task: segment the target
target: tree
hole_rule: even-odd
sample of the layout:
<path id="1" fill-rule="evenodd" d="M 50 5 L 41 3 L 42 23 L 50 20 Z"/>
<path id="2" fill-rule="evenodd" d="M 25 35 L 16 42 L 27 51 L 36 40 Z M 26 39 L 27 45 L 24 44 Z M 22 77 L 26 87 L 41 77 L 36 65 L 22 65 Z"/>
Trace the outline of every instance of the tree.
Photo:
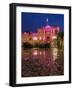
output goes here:
<path id="1" fill-rule="evenodd" d="M 57 44 L 58 48 L 62 48 L 63 46 L 63 42 L 64 32 L 59 32 L 57 36 Z"/>

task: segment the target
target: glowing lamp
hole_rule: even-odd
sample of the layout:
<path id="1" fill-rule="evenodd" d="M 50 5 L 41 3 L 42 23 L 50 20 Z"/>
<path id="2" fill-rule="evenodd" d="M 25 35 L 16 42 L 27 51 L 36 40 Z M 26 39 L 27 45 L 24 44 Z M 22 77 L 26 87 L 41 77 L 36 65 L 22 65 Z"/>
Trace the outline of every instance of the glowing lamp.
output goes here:
<path id="1" fill-rule="evenodd" d="M 57 37 L 56 36 L 52 36 L 52 39 L 56 39 Z"/>
<path id="2" fill-rule="evenodd" d="M 37 40 L 37 37 L 33 37 L 33 40 Z"/>
<path id="3" fill-rule="evenodd" d="M 41 36 L 39 39 L 40 40 L 42 40 Z"/>

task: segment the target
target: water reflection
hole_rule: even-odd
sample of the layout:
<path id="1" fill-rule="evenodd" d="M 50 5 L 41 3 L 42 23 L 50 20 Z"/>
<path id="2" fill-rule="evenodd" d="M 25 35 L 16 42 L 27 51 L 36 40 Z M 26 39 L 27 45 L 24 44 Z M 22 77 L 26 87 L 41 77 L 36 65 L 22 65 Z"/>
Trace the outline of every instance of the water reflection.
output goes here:
<path id="1" fill-rule="evenodd" d="M 52 51 L 53 60 L 56 60 L 58 57 L 58 49 L 57 48 L 53 48 Z"/>
<path id="2" fill-rule="evenodd" d="M 36 49 L 35 51 L 34 49 L 33 56 L 37 56 L 38 53 Z"/>
<path id="3" fill-rule="evenodd" d="M 48 76 L 59 75 L 63 75 L 64 73 L 64 63 L 63 50 L 60 50 L 56 48 L 46 49 L 39 49 L 33 48 L 35 49 L 26 49 L 22 51 L 22 77 L 38 76 Z"/>

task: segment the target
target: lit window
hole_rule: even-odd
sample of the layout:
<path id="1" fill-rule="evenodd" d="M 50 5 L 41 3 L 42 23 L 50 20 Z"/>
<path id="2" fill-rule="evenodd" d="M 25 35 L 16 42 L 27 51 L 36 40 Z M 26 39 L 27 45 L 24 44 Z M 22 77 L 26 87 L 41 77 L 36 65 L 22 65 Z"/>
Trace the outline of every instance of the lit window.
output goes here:
<path id="1" fill-rule="evenodd" d="M 52 36 L 52 39 L 56 39 L 57 37 L 56 36 Z"/>
<path id="2" fill-rule="evenodd" d="M 39 39 L 40 40 L 42 40 L 41 36 Z"/>
<path id="3" fill-rule="evenodd" d="M 37 37 L 33 37 L 33 40 L 37 40 Z"/>

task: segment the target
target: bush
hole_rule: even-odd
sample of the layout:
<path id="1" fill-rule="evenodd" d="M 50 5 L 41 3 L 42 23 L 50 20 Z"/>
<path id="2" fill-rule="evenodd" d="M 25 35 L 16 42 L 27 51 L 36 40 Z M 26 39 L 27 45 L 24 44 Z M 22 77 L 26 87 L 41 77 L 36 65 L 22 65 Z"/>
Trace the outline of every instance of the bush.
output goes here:
<path id="1" fill-rule="evenodd" d="M 50 48 L 51 47 L 50 43 L 47 43 L 43 44 L 38 44 L 38 46 L 36 47 L 41 48 Z"/>
<path id="2" fill-rule="evenodd" d="M 41 44 L 37 43 L 36 43 L 33 45 L 27 42 L 23 43 L 22 42 L 22 47 L 25 48 L 50 48 L 51 47 L 50 43 Z"/>
<path id="3" fill-rule="evenodd" d="M 22 43 L 22 47 L 25 48 L 33 48 L 33 45 L 29 44 L 31 43 L 26 42 L 24 43 Z"/>

